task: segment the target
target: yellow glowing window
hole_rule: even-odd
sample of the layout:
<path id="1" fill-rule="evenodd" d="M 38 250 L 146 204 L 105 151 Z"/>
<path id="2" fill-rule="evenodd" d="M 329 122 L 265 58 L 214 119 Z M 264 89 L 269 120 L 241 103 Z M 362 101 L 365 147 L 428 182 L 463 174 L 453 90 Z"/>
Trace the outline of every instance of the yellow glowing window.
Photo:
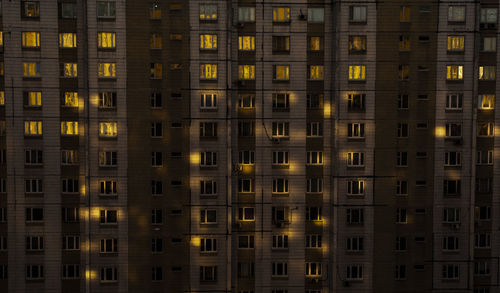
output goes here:
<path id="1" fill-rule="evenodd" d="M 41 92 L 28 92 L 27 95 L 27 102 L 28 106 L 35 107 L 40 107 L 42 104 L 42 96 Z"/>
<path id="2" fill-rule="evenodd" d="M 274 79 L 277 80 L 289 80 L 289 69 L 290 69 L 288 65 L 275 65 L 274 68 Z"/>
<path id="3" fill-rule="evenodd" d="M 2 60 L 0 63 L 0 76 L 3 76 L 4 74 L 4 63 Z"/>
<path id="4" fill-rule="evenodd" d="M 410 7 L 405 6 L 401 6 L 403 7 L 400 7 L 400 21 L 402 22 L 406 22 L 410 21 Z"/>
<path id="5" fill-rule="evenodd" d="M 310 40 L 310 50 L 313 51 L 320 51 L 321 49 L 321 38 L 319 37 L 311 37 Z"/>
<path id="6" fill-rule="evenodd" d="M 314 66 L 310 66 L 310 79 L 313 80 L 323 80 L 323 66 L 317 65 L 312 65 Z"/>
<path id="7" fill-rule="evenodd" d="M 40 63 L 38 62 L 24 62 L 23 65 L 23 76 L 26 77 L 40 77 Z"/>
<path id="8" fill-rule="evenodd" d="M 479 95 L 478 98 L 478 108 L 482 110 L 493 110 L 494 108 L 495 95 L 494 94 L 490 94 L 486 95 L 487 94 L 483 95 Z"/>
<path id="9" fill-rule="evenodd" d="M 182 34 L 170 34 L 170 39 L 173 40 L 178 40 L 178 41 L 182 40 L 183 36 Z"/>
<path id="10" fill-rule="evenodd" d="M 447 41 L 447 47 L 448 51 L 464 51 L 464 36 L 448 36 Z"/>
<path id="11" fill-rule="evenodd" d="M 239 49 L 241 51 L 255 51 L 255 37 L 253 36 L 240 36 L 238 37 Z"/>
<path id="12" fill-rule="evenodd" d="M 25 130 L 25 135 L 42 135 L 42 121 L 26 121 L 24 122 Z"/>
<path id="13" fill-rule="evenodd" d="M 153 34 L 151 35 L 150 44 L 150 48 L 153 49 L 161 49 L 162 47 L 162 38 L 161 34 Z"/>
<path id="14" fill-rule="evenodd" d="M 208 80 L 210 79 L 214 80 L 217 79 L 217 64 L 201 64 L 200 67 L 200 79 Z"/>
<path id="15" fill-rule="evenodd" d="M 64 135 L 78 135 L 78 121 L 61 121 L 61 134 Z"/>
<path id="16" fill-rule="evenodd" d="M 447 71 L 446 76 L 447 80 L 463 80 L 463 66 L 461 65 L 447 65 L 446 68 Z"/>
<path id="17" fill-rule="evenodd" d="M 101 78 L 112 78 L 116 77 L 116 64 L 114 63 L 99 63 L 98 66 L 98 76 Z"/>
<path id="18" fill-rule="evenodd" d="M 402 51 L 409 51 L 410 49 L 410 38 L 411 37 L 402 35 L 400 36 L 399 45 L 399 50 Z"/>
<path id="19" fill-rule="evenodd" d="M 0 46 L 3 46 L 3 31 L 0 31 Z"/>
<path id="20" fill-rule="evenodd" d="M 362 52 L 366 51 L 366 36 L 349 36 L 349 51 L 352 52 Z"/>
<path id="21" fill-rule="evenodd" d="M 200 20 L 217 20 L 217 5 L 215 4 L 200 4 Z"/>
<path id="22" fill-rule="evenodd" d="M 115 48 L 116 44 L 116 34 L 113 32 L 99 32 L 98 35 L 98 47 L 101 48 Z"/>
<path id="23" fill-rule="evenodd" d="M 366 78 L 366 66 L 364 65 L 350 65 L 349 68 L 349 80 L 354 80 L 352 81 L 361 80 L 365 80 Z"/>
<path id="24" fill-rule="evenodd" d="M 150 76 L 153 79 L 161 79 L 162 77 L 162 64 L 160 63 L 151 63 Z"/>
<path id="25" fill-rule="evenodd" d="M 255 65 L 239 65 L 239 79 L 242 80 L 254 80 L 255 78 Z"/>
<path id="26" fill-rule="evenodd" d="M 217 49 L 217 35 L 211 34 L 204 34 L 200 35 L 200 49 L 207 50 L 213 50 Z"/>
<path id="27" fill-rule="evenodd" d="M 78 93 L 76 92 L 65 92 L 64 95 L 64 106 L 71 107 L 77 107 L 78 105 Z"/>
<path id="28" fill-rule="evenodd" d="M 29 48 L 36 48 L 40 47 L 40 33 L 38 32 L 22 32 L 22 47 Z"/>
<path id="29" fill-rule="evenodd" d="M 496 76 L 496 66 L 479 66 L 479 79 L 482 80 L 495 80 Z"/>
<path id="30" fill-rule="evenodd" d="M 150 8 L 149 13 L 150 18 L 153 19 L 161 19 L 162 15 L 162 13 L 161 9 L 157 3 L 153 3 Z"/>
<path id="31" fill-rule="evenodd" d="M 0 91 L 0 106 L 4 106 L 5 104 L 5 93 L 4 91 Z"/>
<path id="32" fill-rule="evenodd" d="M 99 135 L 102 137 L 113 137 L 117 136 L 117 122 L 100 122 L 99 125 Z"/>
<path id="33" fill-rule="evenodd" d="M 286 7 L 275 7 L 277 8 L 273 8 L 273 21 L 276 22 L 286 22 L 290 21 L 290 8 Z"/>
<path id="34" fill-rule="evenodd" d="M 64 63 L 63 66 L 63 76 L 66 77 L 77 77 L 77 63 Z"/>
<path id="35" fill-rule="evenodd" d="M 76 33 L 60 33 L 59 36 L 59 44 L 60 48 L 75 48 L 77 45 L 77 40 Z"/>

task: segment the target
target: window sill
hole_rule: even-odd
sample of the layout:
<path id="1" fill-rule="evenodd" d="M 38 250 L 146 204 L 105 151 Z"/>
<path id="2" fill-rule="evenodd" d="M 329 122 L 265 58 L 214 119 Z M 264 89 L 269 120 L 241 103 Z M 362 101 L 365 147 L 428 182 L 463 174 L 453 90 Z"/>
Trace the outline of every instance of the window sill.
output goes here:
<path id="1" fill-rule="evenodd" d="M 200 79 L 200 82 L 209 83 L 217 83 L 218 81 L 218 79 Z"/>

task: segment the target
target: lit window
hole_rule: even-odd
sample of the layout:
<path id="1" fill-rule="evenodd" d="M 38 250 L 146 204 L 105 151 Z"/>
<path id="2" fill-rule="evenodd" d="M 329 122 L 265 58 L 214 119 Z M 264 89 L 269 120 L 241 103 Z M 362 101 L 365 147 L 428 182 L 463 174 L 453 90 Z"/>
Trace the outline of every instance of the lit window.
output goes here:
<path id="1" fill-rule="evenodd" d="M 3 46 L 3 31 L 0 31 L 0 46 Z"/>
<path id="2" fill-rule="evenodd" d="M 76 48 L 77 44 L 77 38 L 76 33 L 60 33 L 59 36 L 59 47 L 62 48 Z"/>
<path id="3" fill-rule="evenodd" d="M 324 67 L 320 65 L 312 65 L 311 67 L 310 65 L 309 75 L 309 79 L 312 80 L 323 80 L 323 69 Z"/>
<path id="4" fill-rule="evenodd" d="M 463 80 L 463 66 L 461 65 L 448 65 L 446 66 L 447 74 L 446 76 L 447 80 Z"/>
<path id="5" fill-rule="evenodd" d="M 478 109 L 485 110 L 490 110 L 494 109 L 495 94 L 490 94 L 488 95 L 484 94 L 478 96 Z"/>
<path id="6" fill-rule="evenodd" d="M 364 65 L 349 65 L 349 80 L 352 81 L 362 81 L 366 80 L 366 66 Z"/>
<path id="7" fill-rule="evenodd" d="M 479 66 L 479 80 L 495 80 L 496 70 L 496 66 Z"/>
<path id="8" fill-rule="evenodd" d="M 113 32 L 99 32 L 98 35 L 98 48 L 106 49 L 115 48 L 116 44 L 116 34 Z"/>
<path id="9" fill-rule="evenodd" d="M 213 34 L 201 34 L 200 37 L 200 49 L 203 50 L 216 50 L 217 48 L 217 35 Z"/>
<path id="10" fill-rule="evenodd" d="M 410 11 L 411 13 L 410 7 L 405 6 L 401 6 L 400 9 L 400 22 L 409 22 L 410 20 Z"/>
<path id="11" fill-rule="evenodd" d="M 116 137 L 117 135 L 117 122 L 100 122 L 99 125 L 99 136 L 104 137 Z"/>
<path id="12" fill-rule="evenodd" d="M 320 51 L 321 49 L 321 37 L 315 36 L 314 37 L 310 37 L 310 41 L 309 48 L 310 51 Z"/>
<path id="13" fill-rule="evenodd" d="M 255 51 L 255 37 L 253 36 L 239 36 L 238 38 L 239 46 L 239 50 L 242 51 Z"/>
<path id="14" fill-rule="evenodd" d="M 325 22 L 324 21 L 324 9 L 322 8 L 308 8 L 308 19 L 307 17 L 308 22 L 319 23 Z"/>
<path id="15" fill-rule="evenodd" d="M 238 21 L 241 22 L 255 22 L 255 7 L 238 7 Z"/>
<path id="16" fill-rule="evenodd" d="M 67 135 L 71 136 L 74 135 L 78 135 L 78 121 L 61 121 L 61 135 Z"/>
<path id="17" fill-rule="evenodd" d="M 273 8 L 273 21 L 276 22 L 289 22 L 290 20 L 290 8 L 286 7 L 275 7 L 277 8 Z"/>
<path id="18" fill-rule="evenodd" d="M 25 1 L 20 3 L 22 3 L 22 16 L 25 17 L 40 17 L 40 3 L 37 1 Z"/>
<path id="19" fill-rule="evenodd" d="M 497 23 L 497 12 L 498 12 L 497 8 L 481 8 L 480 17 L 480 23 L 483 24 L 492 24 L 496 25 Z"/>
<path id="20" fill-rule="evenodd" d="M 31 107 L 40 107 L 42 104 L 42 97 L 41 92 L 27 92 L 27 105 Z"/>
<path id="21" fill-rule="evenodd" d="M 496 52 L 496 37 L 483 37 L 482 42 L 482 51 L 485 52 Z"/>
<path id="22" fill-rule="evenodd" d="M 274 69 L 274 80 L 283 81 L 288 81 L 289 79 L 290 67 L 287 65 L 276 65 L 272 68 Z"/>
<path id="23" fill-rule="evenodd" d="M 448 21 L 451 22 L 464 22 L 465 20 L 465 6 L 449 6 L 448 11 Z"/>
<path id="24" fill-rule="evenodd" d="M 210 21 L 217 20 L 217 5 L 215 4 L 200 4 L 200 20 Z"/>
<path id="25" fill-rule="evenodd" d="M 149 15 L 150 19 L 161 19 L 162 15 L 162 12 L 160 7 L 158 3 L 152 3 L 149 10 Z"/>
<path id="26" fill-rule="evenodd" d="M 238 96 L 239 108 L 244 109 L 253 109 L 255 106 L 255 95 L 253 94 L 241 94 Z"/>
<path id="27" fill-rule="evenodd" d="M 161 79 L 162 77 L 162 64 L 160 63 L 151 63 L 150 66 L 150 78 L 155 79 Z"/>
<path id="28" fill-rule="evenodd" d="M 161 34 L 153 33 L 155 34 L 151 34 L 150 44 L 150 48 L 153 49 L 161 49 L 162 47 L 162 38 Z"/>
<path id="29" fill-rule="evenodd" d="M 239 79 L 242 80 L 255 80 L 255 65 L 239 65 Z"/>
<path id="30" fill-rule="evenodd" d="M 40 46 L 40 33 L 38 32 L 22 32 L 22 47 L 25 48 L 39 48 Z"/>
<path id="31" fill-rule="evenodd" d="M 98 66 L 98 74 L 99 78 L 115 78 L 116 76 L 116 63 L 99 63 Z"/>
<path id="32" fill-rule="evenodd" d="M 352 167 L 363 167 L 364 165 L 364 153 L 362 152 L 348 152 L 347 155 L 347 166 Z"/>
<path id="33" fill-rule="evenodd" d="M 42 121 L 25 121 L 24 124 L 24 131 L 25 135 L 33 136 L 42 135 Z"/>
<path id="34" fill-rule="evenodd" d="M 349 21 L 352 22 L 366 22 L 367 20 L 367 7 L 363 6 L 350 6 L 349 9 Z"/>
<path id="35" fill-rule="evenodd" d="M 305 275 L 308 277 L 321 277 L 322 273 L 321 267 L 322 269 L 322 264 L 318 262 L 308 262 L 306 263 L 305 264 L 306 268 L 305 271 Z"/>
<path id="36" fill-rule="evenodd" d="M 62 76 L 65 77 L 77 77 L 77 63 L 63 63 L 63 72 Z"/>
<path id="37" fill-rule="evenodd" d="M 349 36 L 349 52 L 357 52 L 355 53 L 361 52 L 365 52 L 366 50 L 366 43 L 367 41 L 366 36 Z"/>
<path id="38" fill-rule="evenodd" d="M 203 80 L 216 80 L 217 78 L 217 64 L 201 64 L 200 67 L 200 79 Z"/>
<path id="39" fill-rule="evenodd" d="M 115 18 L 116 13 L 115 6 L 115 2 L 113 1 L 98 1 L 97 4 L 97 17 L 100 18 Z"/>
<path id="40" fill-rule="evenodd" d="M 447 47 L 448 51 L 453 52 L 460 52 L 464 51 L 464 36 L 448 36 L 447 41 Z"/>
<path id="41" fill-rule="evenodd" d="M 4 91 L 0 91 L 0 106 L 4 106 L 5 104 L 5 93 Z"/>

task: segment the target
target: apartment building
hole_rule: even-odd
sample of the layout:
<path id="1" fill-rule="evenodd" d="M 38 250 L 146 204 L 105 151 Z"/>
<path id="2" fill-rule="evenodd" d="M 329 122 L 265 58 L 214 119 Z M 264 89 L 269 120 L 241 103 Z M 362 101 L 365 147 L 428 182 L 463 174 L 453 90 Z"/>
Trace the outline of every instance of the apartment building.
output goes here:
<path id="1" fill-rule="evenodd" d="M 153 1 L 95 0 L 0 1 L 0 288 L 1 292 L 232 292 L 244 293 L 407 292 L 460 292 L 489 293 L 498 291 L 499 199 L 494 177 L 498 174 L 495 100 L 499 1 L 422 1 L 244 0 L 159 0 Z"/>

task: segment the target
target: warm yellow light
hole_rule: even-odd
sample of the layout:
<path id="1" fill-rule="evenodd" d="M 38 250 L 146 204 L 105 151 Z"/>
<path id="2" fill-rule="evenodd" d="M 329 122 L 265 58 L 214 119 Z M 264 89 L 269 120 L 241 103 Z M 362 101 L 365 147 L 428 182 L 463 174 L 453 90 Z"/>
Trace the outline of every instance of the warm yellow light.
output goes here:
<path id="1" fill-rule="evenodd" d="M 98 207 L 93 207 L 91 211 L 91 215 L 92 219 L 99 219 L 100 217 L 100 208 Z"/>
<path id="2" fill-rule="evenodd" d="M 199 165 L 200 163 L 200 157 L 199 153 L 198 153 L 195 152 L 190 154 L 190 161 L 192 165 Z"/>
<path id="3" fill-rule="evenodd" d="M 331 107 L 330 103 L 325 101 L 324 104 L 324 114 L 325 118 L 329 118 L 331 113 Z"/>
<path id="4" fill-rule="evenodd" d="M 96 279 L 97 275 L 97 272 L 92 270 L 88 270 L 88 268 L 85 273 L 85 277 L 87 280 L 90 279 Z"/>
<path id="5" fill-rule="evenodd" d="M 437 126 L 435 130 L 435 133 L 436 137 L 445 137 L 446 133 L 445 127 L 441 126 Z"/>
<path id="6" fill-rule="evenodd" d="M 201 241 L 200 237 L 193 237 L 191 240 L 192 245 L 198 247 L 201 245 Z"/>
<path id="7" fill-rule="evenodd" d="M 244 174 L 248 174 L 252 172 L 253 170 L 253 166 L 251 165 L 243 165 L 242 167 L 242 171 Z"/>

